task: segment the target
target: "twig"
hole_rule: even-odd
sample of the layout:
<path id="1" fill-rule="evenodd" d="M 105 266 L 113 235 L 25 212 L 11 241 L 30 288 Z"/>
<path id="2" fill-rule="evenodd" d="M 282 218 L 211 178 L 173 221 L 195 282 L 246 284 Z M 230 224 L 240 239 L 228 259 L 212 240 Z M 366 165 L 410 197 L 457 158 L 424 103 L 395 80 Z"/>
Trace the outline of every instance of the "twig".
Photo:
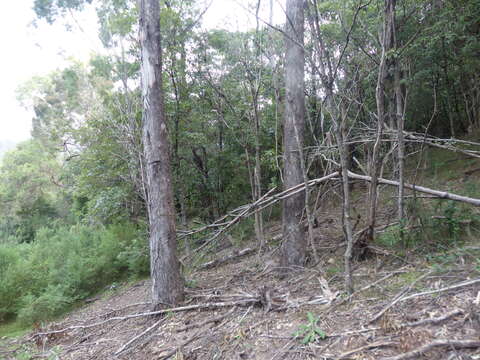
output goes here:
<path id="1" fill-rule="evenodd" d="M 422 325 L 433 324 L 437 324 L 444 321 L 449 319 L 455 316 L 463 314 L 462 310 L 457 309 L 440 317 L 434 318 L 430 318 L 409 323 L 404 324 L 403 326 L 408 327 L 414 327 Z"/>
<path id="2" fill-rule="evenodd" d="M 351 355 L 362 351 L 380 347 L 389 346 L 396 344 L 393 342 L 375 342 L 377 343 L 368 344 L 364 346 L 348 351 L 342 354 L 335 358 L 337 360 L 343 359 L 349 357 Z"/>
<path id="3" fill-rule="evenodd" d="M 173 356 L 178 353 L 179 350 L 190 343 L 194 341 L 200 337 L 204 334 L 204 330 L 199 330 L 197 333 L 183 342 L 174 349 L 168 353 L 164 355 L 159 357 L 160 360 L 165 360 Z M 220 325 L 210 328 L 209 332 L 212 332 L 219 328 L 222 324 L 221 323 Z M 232 313 L 235 309 L 235 308 L 231 310 L 231 311 L 224 315 L 224 317 L 226 317 Z M 221 321 L 221 318 L 220 320 L 217 321 Z"/>
<path id="4" fill-rule="evenodd" d="M 221 315 L 207 319 L 204 321 L 199 323 L 195 323 L 190 325 L 185 326 L 181 328 L 176 329 L 175 332 L 181 332 L 200 327 L 213 322 L 214 323 L 222 321 L 225 318 L 231 315 L 236 309 L 236 307 L 234 307 L 228 312 L 222 315 Z"/>
<path id="5" fill-rule="evenodd" d="M 390 273 L 378 280 L 358 290 L 357 290 L 352 294 L 332 306 L 329 310 L 329 312 L 333 311 L 335 309 L 339 306 L 351 300 L 351 298 L 359 293 L 369 289 L 370 288 L 375 286 L 381 282 L 385 281 L 386 280 L 394 275 L 398 274 L 398 272 L 394 272 Z"/>
<path id="6" fill-rule="evenodd" d="M 373 317 L 368 323 L 372 323 L 379 319 L 382 315 L 396 304 L 401 301 L 402 301 L 402 295 L 411 290 L 413 286 L 419 282 L 432 273 L 432 271 L 430 271 L 416 279 L 408 285 L 402 288 L 398 294 L 394 297 L 393 301 L 392 301 Z"/>
<path id="7" fill-rule="evenodd" d="M 277 188 L 272 188 L 266 193 L 261 197 L 253 203 L 251 204 L 231 221 L 227 223 L 225 227 L 221 229 L 209 239 L 204 242 L 199 248 L 197 248 L 195 252 L 197 252 L 204 248 L 234 225 L 239 222 L 242 218 L 250 215 L 247 215 L 251 210 L 255 208 Z M 184 260 L 188 258 L 188 254 L 181 259 Z"/>
<path id="8" fill-rule="evenodd" d="M 158 327 L 161 323 L 165 321 L 164 317 L 156 322 L 151 326 L 141 333 L 130 340 L 118 349 L 113 355 L 117 356 L 123 352 L 133 343 L 137 340 L 149 333 Z"/>
<path id="9" fill-rule="evenodd" d="M 447 320 L 455 316 L 460 315 L 464 312 L 458 309 L 447 314 L 436 318 L 431 318 L 403 324 L 400 326 L 405 327 L 414 327 L 422 325 L 433 324 L 437 324 Z M 352 330 L 344 332 L 339 333 L 327 334 L 326 337 L 329 338 L 340 337 L 354 335 L 359 335 L 368 332 L 377 331 L 382 329 L 382 327 L 370 327 L 372 328 L 367 328 L 356 330 Z"/>
<path id="10" fill-rule="evenodd" d="M 432 294 L 453 290 L 472 285 L 480 283 L 480 279 L 475 279 L 473 280 L 460 283 L 447 287 L 439 289 L 427 291 L 410 295 L 410 296 L 405 297 L 400 299 L 398 302 L 402 302 L 413 298 Z"/>
<path id="11" fill-rule="evenodd" d="M 186 340 L 182 342 L 182 343 L 166 354 L 159 357 L 158 359 L 161 360 L 165 360 L 173 356 L 183 347 L 189 344 L 202 336 L 203 331 L 201 330 Z"/>
<path id="12" fill-rule="evenodd" d="M 216 259 L 205 263 L 200 266 L 199 268 L 203 270 L 215 267 L 218 265 L 226 263 L 232 260 L 252 253 L 258 250 L 257 246 L 254 248 L 246 248 L 239 251 L 237 250 L 230 254 L 222 258 Z"/>
<path id="13" fill-rule="evenodd" d="M 405 360 L 417 358 L 424 353 L 429 351 L 437 347 L 442 347 L 465 348 L 476 348 L 480 347 L 480 341 L 476 340 L 455 340 L 439 339 L 433 341 L 430 343 L 422 346 L 412 351 L 396 356 L 383 358 L 382 360 Z"/>

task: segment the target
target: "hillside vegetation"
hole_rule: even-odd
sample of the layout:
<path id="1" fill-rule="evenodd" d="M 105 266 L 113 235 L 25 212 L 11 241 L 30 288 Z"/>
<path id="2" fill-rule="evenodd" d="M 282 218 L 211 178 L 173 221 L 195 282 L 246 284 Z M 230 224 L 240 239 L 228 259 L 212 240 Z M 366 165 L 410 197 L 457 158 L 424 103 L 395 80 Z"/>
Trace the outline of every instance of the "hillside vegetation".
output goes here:
<path id="1" fill-rule="evenodd" d="M 202 27 L 202 16 L 207 9 L 202 1 L 161 1 L 159 17 L 146 16 L 144 5 L 158 5 L 158 1 L 100 0 L 95 2 L 104 50 L 85 63 L 72 59 L 68 65 L 47 75 L 34 77 L 19 88 L 20 99 L 33 107 L 32 137 L 3 155 L 0 165 L 0 358 L 125 359 L 165 358 L 224 359 L 415 359 L 422 353 L 433 359 L 460 359 L 462 355 L 478 358 L 479 259 L 480 193 L 480 48 L 480 0 L 352 1 L 288 0 L 285 11 L 296 16 L 283 24 L 264 23 L 283 7 L 250 1 L 255 28 L 235 31 Z M 33 1 L 38 20 L 52 23 L 81 10 L 92 1 Z M 153 63 L 145 60 L 149 36 L 138 36 L 138 24 L 145 25 L 146 17 L 160 27 L 162 49 Z M 149 65 L 155 65 L 158 114 L 152 114 L 146 77 Z M 172 280 L 176 297 L 175 304 L 162 302 L 156 289 L 159 280 Z M 156 266 L 171 261 L 173 270 L 161 272 Z M 151 185 L 160 178 L 167 186 L 160 191 Z M 152 134 L 166 136 L 154 145 Z"/>

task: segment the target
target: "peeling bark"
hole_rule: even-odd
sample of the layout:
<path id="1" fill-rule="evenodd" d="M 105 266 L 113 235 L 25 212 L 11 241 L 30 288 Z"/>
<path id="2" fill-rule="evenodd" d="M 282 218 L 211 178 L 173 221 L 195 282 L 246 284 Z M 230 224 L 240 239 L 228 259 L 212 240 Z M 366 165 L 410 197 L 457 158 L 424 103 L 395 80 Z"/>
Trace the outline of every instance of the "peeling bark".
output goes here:
<path id="1" fill-rule="evenodd" d="M 183 282 L 180 272 L 179 262 L 177 257 L 175 219 L 167 130 L 164 111 L 162 83 L 162 58 L 160 24 L 160 11 L 159 2 L 155 0 L 141 0 L 140 7 L 140 38 L 142 50 L 142 68 L 141 66 L 143 105 L 143 138 L 146 166 L 148 201 L 147 206 L 148 210 L 150 237 L 150 255 L 152 286 L 152 302 L 154 310 L 165 304 L 177 304 L 184 298 Z"/>
<path id="2" fill-rule="evenodd" d="M 303 145 L 303 141 L 305 122 L 304 74 L 305 58 L 303 45 L 304 37 L 304 0 L 287 0 L 286 9 L 287 18 L 285 43 L 286 47 L 285 62 L 285 75 L 286 95 L 284 125 L 284 188 L 287 189 L 299 184 L 303 183 L 301 164 L 301 149 Z M 284 239 L 281 250 L 282 254 L 281 261 L 284 267 L 305 265 L 306 243 L 301 221 L 302 212 L 305 206 L 305 198 L 302 192 L 283 201 L 283 210 L 282 219 Z M 298 133 L 298 138 L 295 134 L 296 129 Z"/>

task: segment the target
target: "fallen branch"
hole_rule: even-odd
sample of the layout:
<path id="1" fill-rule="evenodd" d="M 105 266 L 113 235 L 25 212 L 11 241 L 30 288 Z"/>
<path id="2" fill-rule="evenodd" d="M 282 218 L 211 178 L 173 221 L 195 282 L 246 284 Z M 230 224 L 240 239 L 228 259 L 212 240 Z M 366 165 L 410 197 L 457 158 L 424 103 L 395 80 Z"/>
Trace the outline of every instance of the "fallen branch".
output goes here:
<path id="1" fill-rule="evenodd" d="M 228 262 L 232 260 L 252 253 L 258 250 L 256 249 L 258 248 L 246 248 L 239 251 L 237 250 L 232 253 L 222 258 L 216 259 L 205 263 L 198 268 L 202 269 L 202 270 L 211 268 Z"/>
<path id="2" fill-rule="evenodd" d="M 376 281 L 358 290 L 357 290 L 346 298 L 343 299 L 337 303 L 335 303 L 329 310 L 328 308 L 329 312 L 330 312 L 334 310 L 339 306 L 349 301 L 356 295 L 359 293 L 369 289 L 375 286 L 381 282 L 382 282 L 395 275 L 399 273 L 397 272 L 392 272 L 383 277 Z"/>
<path id="3" fill-rule="evenodd" d="M 302 183 L 274 195 L 271 195 L 275 188 L 271 189 L 259 199 L 253 203 L 241 206 L 231 211 L 213 223 L 181 234 L 179 235 L 179 239 L 184 237 L 189 236 L 212 229 L 218 229 L 216 233 L 198 248 L 194 251 L 198 251 L 202 249 L 241 220 L 267 208 L 284 199 L 299 193 L 305 190 L 305 183 Z M 308 181 L 307 186 L 311 187 L 336 178 L 340 175 L 337 171 L 326 176 Z M 233 220 L 227 221 L 228 217 L 233 217 Z M 186 259 L 188 257 L 184 257 L 182 260 Z"/>
<path id="4" fill-rule="evenodd" d="M 273 192 L 276 188 L 272 188 L 260 198 L 253 203 L 247 206 L 245 210 L 243 210 L 240 214 L 236 215 L 234 219 L 227 223 L 222 224 L 224 227 L 219 230 L 209 239 L 204 242 L 200 247 L 195 250 L 197 252 L 209 245 L 210 243 L 224 233 L 230 228 L 241 220 L 244 216 L 249 216 L 248 214 L 251 210 L 255 208 Z M 188 254 L 181 259 L 184 260 L 188 258 Z"/>
<path id="5" fill-rule="evenodd" d="M 32 340 L 37 337 L 65 332 L 73 330 L 82 329 L 82 330 L 102 325 L 109 322 L 118 320 L 119 321 L 142 317 L 154 316 L 174 312 L 179 312 L 195 310 L 201 310 L 237 306 L 243 306 L 260 304 L 262 300 L 256 297 L 251 298 L 234 301 L 190 305 L 181 307 L 165 309 L 158 311 L 134 314 L 124 316 L 114 317 L 95 323 L 87 325 L 83 325 L 71 326 L 60 330 L 56 330 L 48 332 L 40 332 L 32 335 L 28 340 Z"/>
<path id="6" fill-rule="evenodd" d="M 364 346 L 348 351 L 342 354 L 335 358 L 337 360 L 348 358 L 350 358 L 350 356 L 354 354 L 362 351 L 380 347 L 391 346 L 395 344 L 396 343 L 389 341 L 391 342 L 379 342 L 368 344 Z"/>
<path id="7" fill-rule="evenodd" d="M 228 262 L 237 258 L 245 256 L 258 251 L 259 246 L 253 248 L 249 247 L 241 250 L 235 250 L 230 254 L 222 258 L 215 259 L 211 261 L 205 263 L 199 266 L 199 269 L 202 270 L 209 269 Z M 280 240 L 282 237 L 282 233 L 271 238 L 267 239 L 266 244 L 271 243 L 269 242 Z"/>
<path id="8" fill-rule="evenodd" d="M 368 323 L 372 323 L 379 319 L 381 316 L 396 304 L 402 301 L 402 296 L 413 288 L 413 286 L 419 282 L 432 273 L 432 270 L 416 279 L 408 285 L 402 288 L 390 303 L 386 306 L 373 317 Z"/>
<path id="9" fill-rule="evenodd" d="M 214 323 L 222 321 L 224 319 L 232 314 L 236 309 L 236 307 L 234 307 L 228 312 L 222 315 L 215 317 L 207 319 L 204 321 L 199 323 L 195 323 L 190 325 L 185 326 L 181 328 L 178 328 L 174 331 L 177 332 L 177 333 L 200 327 L 210 323 Z"/>
<path id="10" fill-rule="evenodd" d="M 423 325 L 438 324 L 451 318 L 455 316 L 463 314 L 463 310 L 456 310 L 439 317 L 435 318 L 424 319 L 414 322 L 407 323 L 400 325 L 403 327 L 414 327 Z M 383 328 L 379 326 L 380 327 L 375 327 L 365 328 L 357 330 L 352 330 L 344 332 L 338 333 L 327 334 L 326 337 L 329 338 L 340 337 L 354 335 L 359 335 L 364 333 L 369 332 L 377 331 Z"/>
<path id="11" fill-rule="evenodd" d="M 414 322 L 407 323 L 401 326 L 410 327 L 414 327 L 424 325 L 437 324 L 447 320 L 453 317 L 463 314 L 462 310 L 457 309 L 443 316 L 435 318 L 430 318 L 421 320 Z"/>
<path id="12" fill-rule="evenodd" d="M 440 198 L 445 199 L 467 203 L 477 206 L 480 206 L 480 199 L 463 196 L 452 193 L 441 191 L 436 190 L 428 188 L 421 186 L 409 184 L 405 183 L 405 188 L 416 191 L 433 195 Z M 349 178 L 356 179 L 371 182 L 372 180 L 370 176 L 357 174 L 349 171 Z M 378 183 L 383 184 L 394 186 L 399 186 L 399 182 L 382 178 L 378 178 Z"/>
<path id="13" fill-rule="evenodd" d="M 455 340 L 439 339 L 427 344 L 422 346 L 412 351 L 396 356 L 383 358 L 382 360 L 405 360 L 419 358 L 423 354 L 427 352 L 432 350 L 437 347 L 453 347 L 454 349 L 465 348 L 480 348 L 480 341 L 476 340 Z"/>
<path id="14" fill-rule="evenodd" d="M 141 333 L 130 340 L 118 349 L 113 355 L 117 356 L 123 352 L 133 343 L 142 337 L 146 335 L 156 329 L 161 323 L 165 321 L 165 319 L 160 319 L 151 326 Z"/>
<path id="15" fill-rule="evenodd" d="M 432 290 L 414 294 L 411 295 L 400 299 L 399 302 L 401 302 L 417 297 L 444 292 L 461 288 L 480 283 L 480 279 L 476 279 L 472 280 L 460 283 L 447 287 L 439 289 Z"/>
<path id="16" fill-rule="evenodd" d="M 201 330 L 199 331 L 176 347 L 175 348 L 164 355 L 159 355 L 161 356 L 157 359 L 164 360 L 165 360 L 177 354 L 180 349 L 185 346 L 189 344 L 202 336 L 203 336 L 203 332 Z"/>
<path id="17" fill-rule="evenodd" d="M 204 336 L 204 330 L 199 330 L 199 331 L 189 338 L 182 342 L 182 343 L 166 354 L 159 357 L 159 359 L 164 360 L 165 360 L 177 354 L 180 349 L 189 344 L 197 339 L 202 336 Z M 216 318 L 209 319 L 198 326 L 202 326 L 209 323 L 214 322 L 218 322 L 222 320 L 231 314 L 235 311 L 235 307 L 232 310 L 225 314 Z M 217 326 L 209 329 L 209 332 L 212 332 L 217 329 L 220 325 Z M 177 332 L 186 330 L 183 328 L 184 329 L 179 329 Z"/>

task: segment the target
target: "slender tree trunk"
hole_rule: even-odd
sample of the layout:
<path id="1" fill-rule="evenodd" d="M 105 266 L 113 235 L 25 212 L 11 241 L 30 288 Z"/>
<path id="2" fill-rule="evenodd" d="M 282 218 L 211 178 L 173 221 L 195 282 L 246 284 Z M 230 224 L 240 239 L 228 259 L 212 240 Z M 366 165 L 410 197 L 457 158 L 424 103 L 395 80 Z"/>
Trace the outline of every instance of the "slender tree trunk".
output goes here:
<path id="1" fill-rule="evenodd" d="M 255 104 L 255 156 L 254 179 L 254 192 L 255 196 L 254 201 L 258 200 L 262 196 L 261 185 L 261 159 L 260 138 L 259 140 L 260 135 L 259 116 L 258 111 L 257 104 Z M 262 250 L 265 242 L 264 235 L 264 228 L 263 221 L 262 212 L 255 213 L 255 221 L 256 237 L 260 244 L 260 249 Z"/>
<path id="2" fill-rule="evenodd" d="M 254 114 L 255 157 L 254 178 L 254 192 L 255 196 L 254 201 L 260 199 L 262 195 L 261 182 L 262 178 L 261 167 L 261 153 L 260 134 L 261 134 L 259 106 L 258 102 L 261 85 L 261 81 L 262 73 L 259 69 L 255 74 L 255 80 L 250 82 L 250 89 L 252 98 Z M 257 212 L 255 215 L 255 229 L 257 240 L 260 244 L 260 249 L 259 254 L 261 254 L 265 243 L 263 217 L 262 212 Z M 261 57 L 260 38 L 259 34 L 260 28 L 259 12 L 261 0 L 258 0 L 256 12 L 256 28 L 255 35 L 257 38 L 255 42 L 256 50 L 256 56 Z"/>
<path id="3" fill-rule="evenodd" d="M 395 107 L 395 113 L 397 129 L 397 139 L 398 147 L 397 151 L 398 163 L 398 176 L 400 185 L 398 188 L 398 220 L 401 227 L 403 227 L 405 213 L 404 208 L 404 204 L 405 162 L 404 119 L 404 113 L 405 101 L 401 85 L 402 76 L 400 58 L 395 57 L 393 65 L 394 69 L 394 85 Z M 389 8 L 392 25 L 391 24 L 392 30 L 393 45 L 395 49 L 398 49 L 398 44 L 396 30 L 396 13 L 395 4 L 394 6 Z"/>
<path id="4" fill-rule="evenodd" d="M 346 144 L 347 130 L 346 114 L 343 114 L 340 120 L 340 124 L 336 123 L 335 125 L 335 129 L 341 164 L 341 170 L 343 194 L 342 219 L 343 230 L 347 245 L 344 255 L 345 273 L 345 285 L 348 293 L 353 294 L 354 289 L 351 266 L 351 262 L 353 250 L 353 233 L 351 217 L 350 185 L 348 171 L 349 173 L 348 148 Z"/>
<path id="5" fill-rule="evenodd" d="M 286 13 L 287 17 L 285 42 L 286 46 L 285 63 L 285 74 L 286 96 L 284 124 L 284 187 L 287 189 L 303 182 L 301 165 L 300 150 L 303 146 L 303 141 L 305 122 L 305 115 L 304 74 L 305 58 L 303 45 L 304 37 L 304 0 L 287 0 L 286 7 Z M 282 216 L 283 234 L 282 255 L 281 260 L 282 266 L 301 266 L 305 264 L 306 246 L 304 232 L 301 225 L 301 217 L 305 204 L 304 194 L 300 193 L 283 201 L 283 212 Z M 298 139 L 295 135 L 295 128 L 298 132 Z"/>
<path id="6" fill-rule="evenodd" d="M 376 91 L 377 117 L 377 129 L 376 140 L 373 147 L 370 165 L 370 175 L 372 179 L 369 190 L 369 204 L 368 223 L 369 225 L 368 240 L 372 241 L 375 235 L 374 233 L 376 218 L 377 203 L 378 177 L 381 164 L 380 154 L 381 140 L 386 116 L 385 95 L 385 85 L 388 73 L 387 64 L 387 53 L 392 47 L 392 40 L 393 10 L 395 7 L 396 0 L 385 0 L 385 15 L 382 36 L 382 48 L 381 59 L 378 72 Z"/>
<path id="7" fill-rule="evenodd" d="M 160 9 L 158 0 L 140 0 L 140 37 L 142 52 L 142 65 L 141 69 L 142 81 L 142 91 L 144 106 L 143 117 L 144 127 L 143 137 L 146 165 L 148 200 L 148 208 L 150 239 L 150 256 L 152 284 L 152 300 L 153 308 L 156 309 L 165 304 L 172 305 L 181 302 L 184 296 L 183 281 L 177 256 L 176 243 L 175 215 L 172 190 L 168 140 L 163 101 L 162 78 L 162 58 L 160 24 Z"/>
<path id="8" fill-rule="evenodd" d="M 404 194 L 405 172 L 404 170 L 405 166 L 405 152 L 404 129 L 404 104 L 405 104 L 401 87 L 401 76 L 400 65 L 397 59 L 395 66 L 395 85 L 396 107 L 397 128 L 398 154 L 398 161 L 399 181 L 400 185 L 398 189 L 398 217 L 400 224 L 402 224 L 405 216 L 404 205 Z"/>

